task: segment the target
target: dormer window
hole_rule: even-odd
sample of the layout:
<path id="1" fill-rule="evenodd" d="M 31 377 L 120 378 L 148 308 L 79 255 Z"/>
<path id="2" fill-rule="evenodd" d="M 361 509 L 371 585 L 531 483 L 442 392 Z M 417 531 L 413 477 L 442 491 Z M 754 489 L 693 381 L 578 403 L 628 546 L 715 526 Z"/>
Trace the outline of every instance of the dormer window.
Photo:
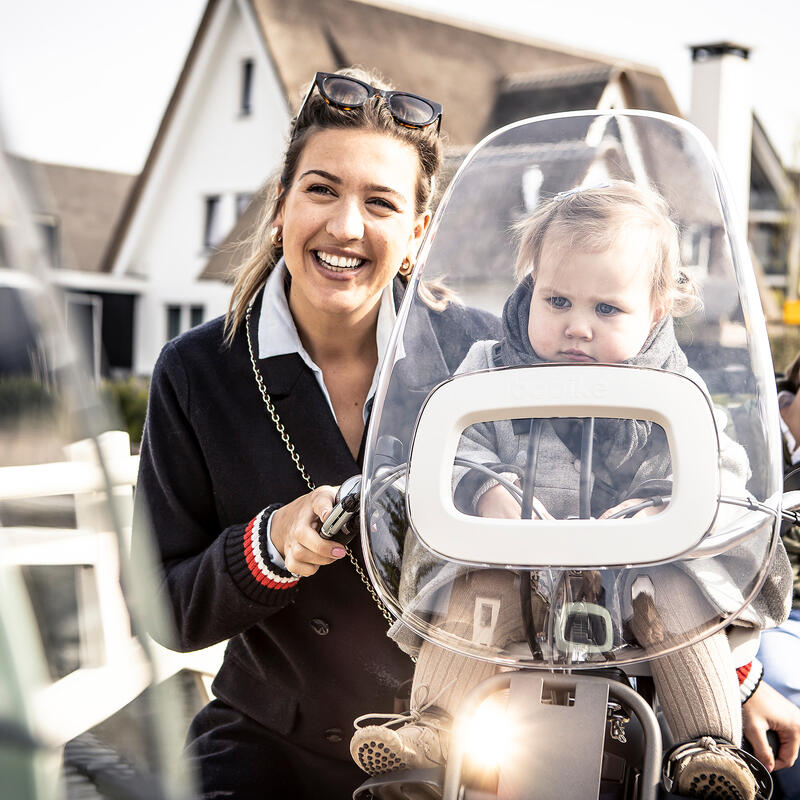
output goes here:
<path id="1" fill-rule="evenodd" d="M 252 93 L 255 61 L 251 58 L 246 58 L 241 63 L 241 81 L 240 104 L 240 116 L 249 116 L 252 112 Z"/>

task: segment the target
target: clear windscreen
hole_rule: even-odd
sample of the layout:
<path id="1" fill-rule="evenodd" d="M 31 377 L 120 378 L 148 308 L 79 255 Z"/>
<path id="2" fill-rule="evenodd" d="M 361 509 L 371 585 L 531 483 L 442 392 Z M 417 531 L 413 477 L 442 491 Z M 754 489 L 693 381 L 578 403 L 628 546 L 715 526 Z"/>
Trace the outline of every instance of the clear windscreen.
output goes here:
<path id="1" fill-rule="evenodd" d="M 780 483 L 777 411 L 772 366 L 755 280 L 709 144 L 683 121 L 659 115 L 627 112 L 537 118 L 502 129 L 479 144 L 463 163 L 437 211 L 405 298 L 383 368 L 367 444 L 362 529 L 368 568 L 379 593 L 401 622 L 395 632 L 402 645 L 413 650 L 421 636 L 461 652 L 507 664 L 574 667 L 641 660 L 687 645 L 732 622 L 747 627 L 764 620 L 758 595 L 773 548 Z"/>

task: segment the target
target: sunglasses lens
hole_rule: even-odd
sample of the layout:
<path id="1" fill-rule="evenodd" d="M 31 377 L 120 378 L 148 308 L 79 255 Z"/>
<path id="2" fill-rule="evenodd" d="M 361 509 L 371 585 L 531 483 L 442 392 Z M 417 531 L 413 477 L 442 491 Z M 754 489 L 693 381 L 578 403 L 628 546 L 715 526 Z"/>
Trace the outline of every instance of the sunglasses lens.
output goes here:
<path id="1" fill-rule="evenodd" d="M 434 110 L 430 104 L 422 98 L 409 95 L 395 94 L 389 99 L 389 107 L 392 114 L 399 122 L 414 126 L 425 126 L 434 121 Z"/>
<path id="2" fill-rule="evenodd" d="M 360 84 L 345 77 L 327 77 L 323 83 L 323 93 L 328 100 L 338 105 L 356 108 L 362 106 L 367 100 L 369 95 L 367 89 Z"/>

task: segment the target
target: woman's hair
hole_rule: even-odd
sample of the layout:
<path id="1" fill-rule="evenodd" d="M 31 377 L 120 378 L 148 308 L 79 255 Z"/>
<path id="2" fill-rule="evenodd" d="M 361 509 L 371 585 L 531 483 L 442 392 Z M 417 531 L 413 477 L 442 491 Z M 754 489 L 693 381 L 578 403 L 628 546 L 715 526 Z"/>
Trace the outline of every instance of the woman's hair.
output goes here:
<path id="1" fill-rule="evenodd" d="M 545 238 L 562 253 L 571 248 L 583 251 L 602 252 L 611 247 L 620 235 L 636 226 L 649 232 L 647 261 L 651 269 L 652 285 L 651 302 L 655 305 L 662 304 L 675 317 L 696 311 L 701 304 L 697 286 L 687 272 L 681 268 L 679 232 L 665 201 L 655 190 L 628 181 L 614 180 L 606 184 L 564 192 L 544 203 L 515 227 L 521 238 L 515 269 L 516 279 L 521 280 L 530 273 L 535 283 Z"/>
<path id="2" fill-rule="evenodd" d="M 422 214 L 427 211 L 435 186 L 435 177 L 442 163 L 442 145 L 435 125 L 419 128 L 404 127 L 394 120 L 385 102 L 372 99 L 359 108 L 341 109 L 329 104 L 315 89 L 294 121 L 279 174 L 268 181 L 272 186 L 265 203 L 264 212 L 254 232 L 244 246 L 247 257 L 238 268 L 226 318 L 226 341 L 230 342 L 236 329 L 244 318 L 248 306 L 280 258 L 283 249 L 270 240 L 273 224 L 286 192 L 292 185 L 303 150 L 310 136 L 319 131 L 331 129 L 349 129 L 376 132 L 409 144 L 418 154 L 418 171 L 415 192 L 415 214 Z M 380 89 L 389 90 L 393 88 L 377 73 L 360 68 L 347 68 L 336 73 L 358 79 Z M 446 293 L 432 286 L 428 293 L 429 304 L 435 307 L 446 305 Z"/>

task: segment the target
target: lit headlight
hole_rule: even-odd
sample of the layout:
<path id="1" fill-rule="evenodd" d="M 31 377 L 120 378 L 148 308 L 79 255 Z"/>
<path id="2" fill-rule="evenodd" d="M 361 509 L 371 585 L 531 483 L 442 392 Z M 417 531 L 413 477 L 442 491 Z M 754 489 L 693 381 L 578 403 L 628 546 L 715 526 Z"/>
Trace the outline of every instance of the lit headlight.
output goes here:
<path id="1" fill-rule="evenodd" d="M 512 728 L 506 707 L 506 693 L 490 697 L 481 704 L 474 715 L 466 724 L 464 735 L 464 755 L 472 767 L 487 768 L 499 765 L 502 759 L 507 756 L 514 739 Z"/>

